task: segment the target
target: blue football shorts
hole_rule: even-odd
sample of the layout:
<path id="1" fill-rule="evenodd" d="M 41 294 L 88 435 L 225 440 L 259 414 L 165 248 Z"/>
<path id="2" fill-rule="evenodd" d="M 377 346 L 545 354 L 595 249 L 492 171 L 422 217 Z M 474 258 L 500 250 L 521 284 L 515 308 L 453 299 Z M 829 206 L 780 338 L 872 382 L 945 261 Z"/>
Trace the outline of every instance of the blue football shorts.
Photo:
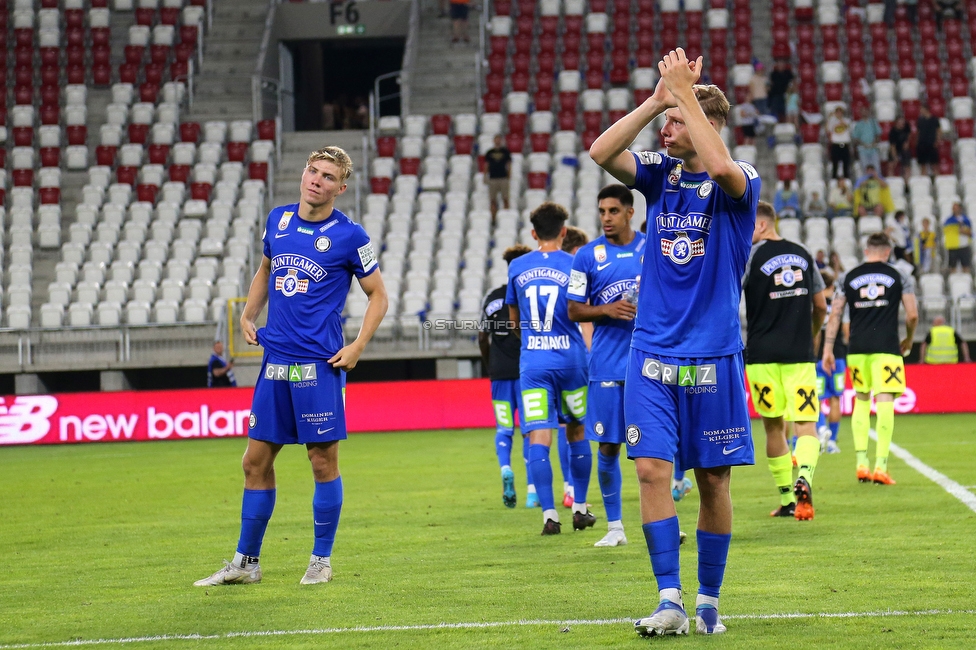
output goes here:
<path id="1" fill-rule="evenodd" d="M 679 470 L 754 464 L 754 452 L 744 379 L 742 352 L 728 356 L 696 359 L 665 357 L 632 348 L 624 391 L 625 416 L 627 424 L 625 432 L 629 458 L 655 458 L 674 462 Z"/>
<path id="2" fill-rule="evenodd" d="M 520 415 L 523 433 L 541 429 L 557 429 L 560 423 L 583 422 L 587 411 L 587 369 L 582 367 L 557 369 L 536 369 L 522 371 L 520 378 Z"/>
<path id="3" fill-rule="evenodd" d="M 624 381 L 590 381 L 587 398 L 587 412 L 585 426 L 586 439 L 600 443 L 621 444 L 625 442 Z"/>
<path id="4" fill-rule="evenodd" d="M 249 423 L 249 437 L 275 444 L 306 444 L 330 442 L 347 439 L 344 397 L 345 373 L 324 361 L 314 361 L 277 358 L 266 353 L 260 376 L 255 387 Z"/>
<path id="5" fill-rule="evenodd" d="M 816 365 L 817 381 L 817 393 L 822 401 L 834 397 L 842 397 L 846 387 L 846 359 L 836 359 L 835 363 L 836 365 L 833 375 L 829 376 L 826 374 L 822 366 L 822 361 L 818 361 Z"/>
<path id="6" fill-rule="evenodd" d="M 497 431 L 513 431 L 515 424 L 515 413 L 518 408 L 520 387 L 518 378 L 508 380 L 491 380 L 491 396 L 496 422 Z"/>

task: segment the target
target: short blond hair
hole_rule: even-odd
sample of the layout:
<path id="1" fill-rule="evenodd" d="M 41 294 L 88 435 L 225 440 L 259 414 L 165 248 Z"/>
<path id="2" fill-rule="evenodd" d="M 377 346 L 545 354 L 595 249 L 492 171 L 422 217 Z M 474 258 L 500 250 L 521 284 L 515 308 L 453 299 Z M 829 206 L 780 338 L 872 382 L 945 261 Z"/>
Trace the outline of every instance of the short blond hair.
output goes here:
<path id="1" fill-rule="evenodd" d="M 711 119 L 719 123 L 719 126 L 723 126 L 727 123 L 730 110 L 730 104 L 725 94 L 718 86 L 710 84 L 708 85 L 697 84 L 693 86 L 697 98 L 701 107 L 707 118 Z"/>
<path id="2" fill-rule="evenodd" d="M 323 148 L 312 152 L 309 156 L 306 164 L 306 168 L 315 162 L 323 161 L 332 163 L 339 167 L 341 176 L 340 181 L 344 183 L 351 175 L 353 171 L 353 164 L 351 158 L 342 148 L 335 146 L 327 146 Z"/>

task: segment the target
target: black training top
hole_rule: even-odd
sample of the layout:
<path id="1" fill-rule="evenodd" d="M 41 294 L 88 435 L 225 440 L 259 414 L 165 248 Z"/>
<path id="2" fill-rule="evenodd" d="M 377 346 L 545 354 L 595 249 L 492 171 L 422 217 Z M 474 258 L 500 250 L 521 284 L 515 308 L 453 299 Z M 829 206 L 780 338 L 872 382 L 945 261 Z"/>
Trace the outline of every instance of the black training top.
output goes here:
<path id="1" fill-rule="evenodd" d="M 849 354 L 868 354 L 879 353 L 900 354 L 899 325 L 898 313 L 903 294 L 914 294 L 914 280 L 886 262 L 867 262 L 853 269 L 837 280 L 837 290 L 844 292 L 850 314 L 850 333 Z"/>

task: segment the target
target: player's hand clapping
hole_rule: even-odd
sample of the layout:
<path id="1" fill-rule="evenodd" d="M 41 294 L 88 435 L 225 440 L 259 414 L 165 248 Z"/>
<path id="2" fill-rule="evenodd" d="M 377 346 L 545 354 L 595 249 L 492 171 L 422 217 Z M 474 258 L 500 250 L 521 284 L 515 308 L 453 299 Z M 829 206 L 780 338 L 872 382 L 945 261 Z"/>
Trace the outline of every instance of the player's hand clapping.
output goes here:
<path id="1" fill-rule="evenodd" d="M 621 299 L 604 305 L 605 309 L 605 315 L 610 318 L 621 320 L 632 320 L 636 317 L 637 307 L 633 304 L 622 298 Z"/>
<path id="2" fill-rule="evenodd" d="M 699 56 L 697 60 L 689 61 L 683 48 L 679 47 L 664 56 L 658 66 L 662 81 L 673 96 L 683 91 L 689 91 L 701 76 L 703 58 Z"/>

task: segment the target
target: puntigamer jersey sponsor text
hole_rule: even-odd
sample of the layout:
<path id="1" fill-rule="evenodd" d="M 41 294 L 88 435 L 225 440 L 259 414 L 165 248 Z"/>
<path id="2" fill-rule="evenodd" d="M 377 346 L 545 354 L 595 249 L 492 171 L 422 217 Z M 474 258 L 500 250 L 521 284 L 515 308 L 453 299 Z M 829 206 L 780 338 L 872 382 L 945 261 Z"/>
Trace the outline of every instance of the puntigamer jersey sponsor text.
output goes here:
<path id="1" fill-rule="evenodd" d="M 568 318 L 567 292 L 569 288 L 573 257 L 562 251 L 547 252 L 533 251 L 512 261 L 509 267 L 509 278 L 505 301 L 505 305 L 517 305 L 520 317 L 521 342 L 520 370 L 582 367 L 586 365 L 584 344 L 578 326 Z"/>
<path id="2" fill-rule="evenodd" d="M 849 354 L 862 354 L 885 353 L 900 355 L 899 324 L 898 314 L 903 294 L 914 294 L 914 279 L 886 262 L 866 262 L 851 270 L 837 280 L 837 290 L 844 293 L 850 314 L 851 334 L 849 344 Z"/>
<path id="3" fill-rule="evenodd" d="M 633 153 L 637 166 L 634 187 L 644 195 L 647 205 L 647 238 L 642 265 L 637 317 L 632 347 L 646 352 L 677 357 L 725 356 L 742 350 L 738 310 L 742 277 L 750 249 L 761 182 L 755 169 L 746 162 L 737 162 L 746 177 L 745 194 L 735 200 L 704 172 L 692 173 L 683 170 L 681 160 L 656 152 Z"/>
<path id="4" fill-rule="evenodd" d="M 298 203 L 274 208 L 269 214 L 263 239 L 265 256 L 272 261 L 268 289 L 268 324 L 258 332 L 259 341 L 271 354 L 298 359 L 328 359 L 344 346 L 341 315 L 353 275 L 361 279 L 378 268 L 374 252 L 364 229 L 337 209 L 322 222 L 306 222 L 298 216 Z"/>

